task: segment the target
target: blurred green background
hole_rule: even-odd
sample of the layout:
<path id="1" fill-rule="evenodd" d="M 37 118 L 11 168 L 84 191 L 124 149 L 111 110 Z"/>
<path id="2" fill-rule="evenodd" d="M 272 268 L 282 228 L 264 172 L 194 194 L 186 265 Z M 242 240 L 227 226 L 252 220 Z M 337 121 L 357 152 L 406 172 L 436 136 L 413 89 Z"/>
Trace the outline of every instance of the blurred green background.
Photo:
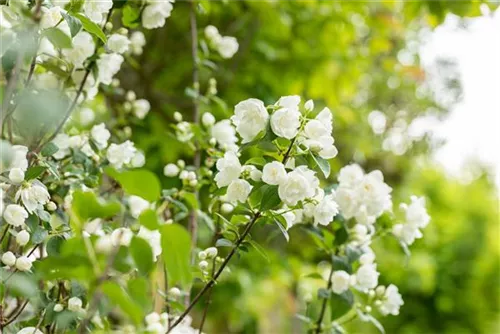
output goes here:
<path id="1" fill-rule="evenodd" d="M 449 13 L 465 18 L 480 15 L 481 1 L 439 1 L 429 0 L 400 2 L 279 1 L 201 1 L 198 16 L 199 35 L 207 24 L 214 24 L 223 35 L 236 36 L 240 44 L 239 52 L 229 61 L 218 62 L 215 72 L 207 66 L 201 69 L 201 90 L 206 91 L 211 76 L 217 79 L 220 100 L 202 106 L 202 111 L 211 111 L 219 120 L 232 114 L 232 107 L 241 100 L 254 97 L 273 104 L 281 95 L 297 94 L 306 99 L 314 99 L 317 107 L 328 106 L 334 114 L 334 136 L 340 153 L 331 165 L 334 171 L 351 162 L 357 162 L 367 170 L 383 169 L 387 181 L 394 189 L 395 204 L 407 200 L 413 194 L 426 196 L 432 222 L 424 232 L 424 237 L 411 247 L 412 255 L 408 260 L 393 239 L 378 240 L 374 246 L 378 254 L 381 283 L 394 283 L 399 287 L 405 301 L 400 316 L 381 319 L 387 333 L 500 333 L 500 295 L 499 202 L 493 183 L 484 173 L 472 182 L 465 184 L 451 178 L 431 160 L 431 154 L 437 145 L 426 136 L 416 143 L 402 156 L 382 149 L 383 136 L 374 135 L 367 119 L 371 111 L 380 110 L 386 115 L 388 128 L 400 118 L 409 123 L 416 117 L 431 112 L 442 119 L 453 105 L 437 104 L 434 92 L 423 89 L 427 77 L 418 61 L 419 32 L 439 25 Z M 256 229 L 255 236 L 265 246 L 269 262 L 253 251 L 242 256 L 232 267 L 234 274 L 219 283 L 214 293 L 205 330 L 209 333 L 301 333 L 304 325 L 293 316 L 304 311 L 303 299 L 309 289 L 321 287 L 324 282 L 303 278 L 322 260 L 309 236 L 296 227 L 290 231 L 290 244 L 270 226 Z M 192 112 L 191 98 L 184 92 L 191 84 L 192 65 L 188 20 L 189 4 L 177 1 L 173 14 L 163 29 L 146 32 L 148 43 L 136 66 L 129 66 L 120 73 L 121 86 L 152 102 L 152 114 L 134 127 L 134 140 L 146 153 L 148 166 L 160 174 L 164 165 L 180 158 L 191 161 L 193 154 L 169 134 L 173 112 L 180 111 L 189 120 Z M 456 102 L 460 96 L 460 86 L 457 82 L 452 62 L 443 61 L 436 64 L 444 74 L 439 78 Z M 347 328 L 354 333 L 376 333 L 376 328 L 356 320 Z M 404 67 L 398 60 L 398 52 L 406 49 L 416 61 Z M 208 230 L 201 229 L 202 246 L 208 246 L 211 238 Z M 195 327 L 201 317 L 202 303 L 194 314 Z M 495 5 L 482 4 L 494 9 Z"/>

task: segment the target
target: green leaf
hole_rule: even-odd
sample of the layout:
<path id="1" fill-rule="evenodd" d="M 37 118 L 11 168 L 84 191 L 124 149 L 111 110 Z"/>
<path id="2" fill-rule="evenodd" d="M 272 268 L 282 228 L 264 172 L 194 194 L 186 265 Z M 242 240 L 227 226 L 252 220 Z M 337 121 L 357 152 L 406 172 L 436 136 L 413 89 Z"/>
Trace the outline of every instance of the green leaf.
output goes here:
<path id="1" fill-rule="evenodd" d="M 209 228 L 211 231 L 215 231 L 215 228 L 214 223 L 211 217 L 201 210 L 197 210 L 196 212 L 200 221 L 204 222 Z"/>
<path id="2" fill-rule="evenodd" d="M 54 143 L 50 142 L 46 144 L 41 151 L 41 155 L 45 157 L 47 157 L 51 156 L 58 151 L 59 151 L 59 148 Z"/>
<path id="3" fill-rule="evenodd" d="M 48 236 L 48 232 L 46 230 L 39 226 L 37 226 L 34 231 L 33 230 L 30 239 L 30 241 L 34 244 L 39 244 L 43 242 L 47 237 Z"/>
<path id="4" fill-rule="evenodd" d="M 195 194 L 187 192 L 182 195 L 191 208 L 195 210 L 199 208 L 199 204 Z"/>
<path id="5" fill-rule="evenodd" d="M 35 166 L 28 168 L 25 175 L 25 180 L 28 181 L 34 179 L 35 179 L 48 169 L 47 167 L 43 166 Z"/>
<path id="6" fill-rule="evenodd" d="M 306 278 L 319 279 L 324 280 L 323 276 L 320 274 L 316 272 L 314 272 L 304 276 L 304 278 Z"/>
<path id="7" fill-rule="evenodd" d="M 134 237 L 131 241 L 130 246 L 130 252 L 133 259 L 140 273 L 144 275 L 148 275 L 153 268 L 153 253 L 150 246 L 148 242 L 142 238 L 138 237 Z"/>
<path id="8" fill-rule="evenodd" d="M 64 238 L 60 236 L 54 236 L 49 239 L 46 246 L 46 250 L 48 255 L 51 256 L 55 256 L 59 254 L 61 249 L 61 247 L 64 241 Z"/>
<path id="9" fill-rule="evenodd" d="M 83 29 L 90 33 L 90 34 L 94 35 L 100 39 L 105 44 L 107 40 L 105 35 L 101 28 L 98 25 L 82 14 L 81 13 L 77 13 L 73 15 L 79 19 L 83 26 Z"/>
<path id="10" fill-rule="evenodd" d="M 72 42 L 71 38 L 59 29 L 54 27 L 46 29 L 45 29 L 42 34 L 43 36 L 47 37 L 50 42 L 57 48 L 61 49 L 65 49 L 72 48 Z"/>
<path id="11" fill-rule="evenodd" d="M 229 240 L 224 238 L 220 238 L 222 239 L 218 239 L 216 243 L 216 247 L 233 247 L 233 243 Z"/>
<path id="12" fill-rule="evenodd" d="M 273 219 L 276 224 L 279 228 L 281 232 L 285 238 L 288 243 L 289 241 L 289 235 L 286 229 L 286 226 L 287 224 L 285 220 L 282 216 L 278 216 L 280 217 L 273 217 Z"/>
<path id="13" fill-rule="evenodd" d="M 117 202 L 104 203 L 102 200 L 98 199 L 94 193 L 81 191 L 77 191 L 73 193 L 72 210 L 82 222 L 89 219 L 98 218 L 109 218 L 115 215 L 120 211 L 121 207 L 119 203 Z"/>
<path id="14" fill-rule="evenodd" d="M 191 282 L 190 254 L 191 252 L 191 239 L 189 234 L 185 228 L 177 224 L 171 224 L 160 227 L 161 236 L 162 254 L 168 275 L 169 282 L 169 286 L 173 286 L 179 282 L 183 287 L 187 287 Z"/>
<path id="15" fill-rule="evenodd" d="M 70 31 L 72 37 L 76 36 L 81 29 L 82 28 L 82 24 L 80 20 L 66 13 L 61 11 L 61 14 L 66 21 L 69 27 Z"/>
<path id="16" fill-rule="evenodd" d="M 255 157 L 251 158 L 245 162 L 245 165 L 250 165 L 263 166 L 268 162 L 262 157 Z"/>
<path id="17" fill-rule="evenodd" d="M 353 272 L 352 271 L 351 265 L 349 263 L 347 258 L 338 256 L 336 255 L 332 255 L 332 260 L 334 269 L 337 270 L 343 270 L 349 273 Z"/>
<path id="18" fill-rule="evenodd" d="M 155 174 L 150 171 L 143 169 L 132 170 L 119 172 L 111 168 L 106 168 L 105 172 L 119 183 L 126 193 L 138 196 L 148 201 L 153 202 L 159 199 L 161 194 L 161 187 L 160 182 Z"/>
<path id="19" fill-rule="evenodd" d="M 312 158 L 313 158 L 317 165 L 319 167 L 325 178 L 328 178 L 330 174 L 330 165 L 328 161 L 318 156 L 316 156 L 311 153 Z"/>
<path id="20" fill-rule="evenodd" d="M 331 290 L 329 290 L 325 288 L 321 288 L 319 289 L 318 290 L 318 298 L 321 299 L 328 299 L 332 293 Z"/>
<path id="21" fill-rule="evenodd" d="M 101 288 L 104 294 L 107 296 L 111 303 L 119 307 L 122 311 L 128 315 L 135 324 L 140 324 L 144 318 L 144 314 L 142 310 L 131 298 L 117 283 L 111 281 L 107 281 L 103 283 Z"/>
<path id="22" fill-rule="evenodd" d="M 263 196 L 261 201 L 260 210 L 261 212 L 273 209 L 277 207 L 281 202 L 281 200 L 278 194 L 278 186 L 268 186 L 264 191 Z"/>
<path id="23" fill-rule="evenodd" d="M 127 2 L 127 0 L 113 0 L 113 7 L 116 8 L 122 8 Z"/>
<path id="24" fill-rule="evenodd" d="M 253 240 L 248 241 L 248 242 L 263 258 L 268 262 L 270 262 L 270 260 L 264 248 L 255 241 Z"/>
<path id="25" fill-rule="evenodd" d="M 381 323 L 374 317 L 370 314 L 364 313 L 358 310 L 357 311 L 360 319 L 365 322 L 371 322 L 378 330 L 381 334 L 385 334 L 385 330 Z"/>
<path id="26" fill-rule="evenodd" d="M 145 277 L 136 277 L 138 278 L 131 279 L 127 281 L 127 288 L 129 293 L 131 297 L 137 304 L 141 306 L 141 307 L 145 313 L 149 313 L 151 310 L 150 291 L 149 287 L 148 282 Z"/>
<path id="27" fill-rule="evenodd" d="M 123 8 L 122 13 L 122 24 L 126 27 L 131 28 L 135 28 L 139 26 L 140 18 L 140 10 L 139 8 L 135 8 L 129 5 L 128 5 Z"/>
<path id="28" fill-rule="evenodd" d="M 145 227 L 150 230 L 155 230 L 159 228 L 159 224 L 157 216 L 155 211 L 151 209 L 146 209 L 146 210 L 142 212 L 138 219 L 141 225 Z"/>
<path id="29" fill-rule="evenodd" d="M 352 307 L 354 303 L 354 294 L 349 290 L 341 294 L 331 293 L 330 299 L 331 319 L 333 321 L 337 319 L 349 311 Z"/>

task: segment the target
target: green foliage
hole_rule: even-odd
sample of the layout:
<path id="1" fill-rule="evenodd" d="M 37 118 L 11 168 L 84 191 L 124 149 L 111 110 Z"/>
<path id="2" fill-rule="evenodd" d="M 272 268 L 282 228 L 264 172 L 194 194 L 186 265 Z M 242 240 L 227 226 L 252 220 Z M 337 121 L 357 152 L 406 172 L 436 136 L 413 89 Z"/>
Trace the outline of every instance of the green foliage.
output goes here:
<path id="1" fill-rule="evenodd" d="M 113 178 L 119 183 L 126 193 L 138 196 L 148 201 L 153 202 L 160 198 L 161 190 L 161 185 L 156 175 L 150 171 L 146 170 L 132 170 L 120 172 L 110 168 L 106 168 L 106 173 Z"/>
<path id="2" fill-rule="evenodd" d="M 75 17 L 81 22 L 83 29 L 100 39 L 105 44 L 107 40 L 106 36 L 102 30 L 98 25 L 82 14 L 80 13 L 75 13 L 74 16 Z"/>
<path id="3" fill-rule="evenodd" d="M 162 255 L 168 275 L 169 285 L 172 286 L 176 284 L 186 287 L 191 283 L 192 273 L 191 275 L 190 261 L 191 257 L 190 253 L 191 247 L 191 239 L 185 228 L 176 224 L 171 224 L 160 228 L 161 235 Z"/>

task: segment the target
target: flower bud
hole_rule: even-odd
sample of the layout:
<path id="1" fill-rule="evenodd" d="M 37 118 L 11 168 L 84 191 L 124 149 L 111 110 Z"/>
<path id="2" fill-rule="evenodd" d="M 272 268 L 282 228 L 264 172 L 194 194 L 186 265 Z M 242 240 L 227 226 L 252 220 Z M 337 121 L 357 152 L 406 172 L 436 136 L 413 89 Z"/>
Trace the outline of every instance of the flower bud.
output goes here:
<path id="1" fill-rule="evenodd" d="M 81 310 L 83 304 L 81 299 L 77 297 L 73 297 L 68 300 L 68 310 L 75 312 L 77 312 Z"/>
<path id="2" fill-rule="evenodd" d="M 169 295 L 173 298 L 179 298 L 181 295 L 181 291 L 176 287 L 174 287 L 170 289 L 168 293 L 169 293 Z"/>
<path id="3" fill-rule="evenodd" d="M 16 262 L 16 257 L 10 250 L 2 255 L 1 260 L 4 264 L 10 267 L 14 266 Z"/>
<path id="4" fill-rule="evenodd" d="M 205 112 L 202 116 L 202 123 L 206 128 L 210 127 L 215 124 L 215 118 L 211 113 L 207 112 Z"/>
<path id="5" fill-rule="evenodd" d="M 23 230 L 19 232 L 16 237 L 16 241 L 20 246 L 24 246 L 25 245 L 29 242 L 30 238 L 30 233 L 25 230 Z"/>
<path id="6" fill-rule="evenodd" d="M 365 312 L 368 313 L 370 313 L 372 310 L 371 306 L 366 306 L 365 308 Z"/>
<path id="7" fill-rule="evenodd" d="M 55 304 L 53 309 L 55 313 L 56 311 L 57 313 L 62 311 L 64 309 L 63 305 L 58 303 L 59 304 Z"/>
<path id="8" fill-rule="evenodd" d="M 383 286 L 379 286 L 375 289 L 375 293 L 378 295 L 376 296 L 383 296 L 385 293 L 385 287 Z"/>
<path id="9" fill-rule="evenodd" d="M 120 84 L 120 80 L 116 78 L 115 77 L 112 81 L 112 86 L 116 88 L 117 86 L 118 88 Z"/>
<path id="10" fill-rule="evenodd" d="M 180 159 L 177 161 L 177 163 L 178 167 L 182 169 L 185 167 L 185 163 L 184 160 Z"/>
<path id="11" fill-rule="evenodd" d="M 170 177 L 174 177 L 178 175 L 180 171 L 178 166 L 174 164 L 170 163 L 165 166 L 163 171 L 165 176 Z"/>
<path id="12" fill-rule="evenodd" d="M 204 251 L 200 251 L 198 254 L 198 258 L 201 260 L 205 260 L 207 257 L 207 253 Z"/>
<path id="13" fill-rule="evenodd" d="M 177 112 L 174 112 L 173 116 L 174 120 L 178 121 L 176 122 L 181 122 L 183 119 L 182 114 L 176 111 Z"/>
<path id="14" fill-rule="evenodd" d="M 232 204 L 228 203 L 223 203 L 221 207 L 221 212 L 225 214 L 228 214 L 232 212 L 234 208 Z"/>
<path id="15" fill-rule="evenodd" d="M 314 104 L 313 100 L 310 100 L 306 101 L 304 106 L 306 111 L 312 111 L 314 108 Z"/>
<path id="16" fill-rule="evenodd" d="M 105 29 L 108 31 L 111 31 L 113 28 L 113 24 L 111 22 L 107 22 L 105 25 Z"/>
<path id="17" fill-rule="evenodd" d="M 209 143 L 212 147 L 215 147 L 217 143 L 217 140 L 214 138 L 210 138 Z"/>
<path id="18" fill-rule="evenodd" d="M 133 91 L 127 91 L 126 96 L 126 100 L 131 102 L 135 100 L 136 100 L 136 93 Z"/>
<path id="19" fill-rule="evenodd" d="M 14 184 L 18 184 L 24 181 L 25 173 L 19 168 L 12 168 L 9 173 L 9 177 L 10 181 Z"/>
<path id="20" fill-rule="evenodd" d="M 173 219 L 169 219 L 165 221 L 165 224 L 169 225 L 167 224 L 173 224 Z"/>
<path id="21" fill-rule="evenodd" d="M 207 261 L 201 261 L 199 264 L 199 266 L 201 270 L 205 270 L 207 269 L 209 264 L 208 263 Z"/>
<path id="22" fill-rule="evenodd" d="M 205 251 L 207 255 L 208 258 L 213 258 L 217 256 L 218 252 L 217 248 L 215 247 L 210 247 L 205 250 Z"/>
<path id="23" fill-rule="evenodd" d="M 20 256 L 22 257 L 17 258 L 15 265 L 18 270 L 21 271 L 27 271 L 31 269 L 32 265 L 31 261 L 25 256 Z"/>
<path id="24" fill-rule="evenodd" d="M 122 35 L 128 35 L 128 29 L 127 29 L 123 27 L 121 27 L 117 32 Z"/>
<path id="25" fill-rule="evenodd" d="M 55 211 L 57 209 L 57 205 L 52 201 L 49 201 L 46 206 L 47 210 L 51 211 Z"/>

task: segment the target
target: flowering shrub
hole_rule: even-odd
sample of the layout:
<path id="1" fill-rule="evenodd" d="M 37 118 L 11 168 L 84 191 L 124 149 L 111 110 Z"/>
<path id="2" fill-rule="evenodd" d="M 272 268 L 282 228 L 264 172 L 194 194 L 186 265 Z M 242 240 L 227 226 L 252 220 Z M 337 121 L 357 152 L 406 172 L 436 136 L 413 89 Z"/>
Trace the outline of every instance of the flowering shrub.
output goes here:
<path id="1" fill-rule="evenodd" d="M 194 67 L 192 87 L 187 88 L 194 105 L 194 122 L 186 122 L 180 113 L 174 114 L 173 135 L 196 152 L 191 165 L 181 160 L 165 165 L 163 178 L 178 179 L 179 188 L 162 189 L 159 176 L 144 168 L 147 157 L 131 142 L 128 118 L 145 119 L 151 107 L 146 99 L 138 99 L 134 91 L 122 92 L 115 77 L 123 63 L 142 53 L 146 38 L 137 28 L 162 28 L 175 7 L 172 1 L 13 1 L 1 6 L 3 54 L 6 83 L 2 106 L 1 207 L 2 219 L 0 227 L 2 296 L 0 328 L 7 333 L 104 332 L 195 333 L 189 313 L 203 298 L 209 298 L 218 281 L 231 274 L 232 258 L 252 247 L 262 253 L 262 247 L 250 236 L 254 225 L 273 225 L 288 241 L 290 228 L 301 229 L 312 236 L 320 257 L 328 260 L 328 271 L 308 275 L 323 282 L 318 290 L 313 313 L 296 315 L 314 332 L 341 331 L 343 324 L 357 317 L 383 328 L 375 316 L 397 315 L 404 302 L 395 285 L 380 286 L 375 254 L 370 247 L 372 239 L 394 235 L 405 249 L 423 235 L 421 231 L 429 222 L 423 198 L 411 197 L 411 204 L 402 204 L 401 218 L 392 210 L 391 187 L 385 183 L 382 171 L 365 171 L 355 163 L 344 167 L 333 178 L 328 161 L 338 154 L 333 135 L 333 114 L 328 108 L 316 108 L 312 100 L 302 102 L 300 96 L 283 96 L 270 106 L 253 97 L 237 103 L 230 119 L 217 120 L 209 111 L 200 115 L 199 106 L 217 101 L 216 81 L 210 78 L 206 94 L 201 93 L 197 70 L 201 61 L 222 62 L 239 51 L 236 38 L 222 35 L 213 25 L 197 31 L 195 5 L 191 10 Z M 100 95 L 117 94 L 122 101 L 110 115 L 99 115 Z M 213 232 L 213 244 L 200 248 L 197 232 L 198 224 L 206 224 Z M 112 18 L 120 16 L 124 27 L 115 27 Z M 190 294 L 194 285 L 201 287 L 196 294 Z M 201 332 L 207 310 L 198 328 Z"/>

